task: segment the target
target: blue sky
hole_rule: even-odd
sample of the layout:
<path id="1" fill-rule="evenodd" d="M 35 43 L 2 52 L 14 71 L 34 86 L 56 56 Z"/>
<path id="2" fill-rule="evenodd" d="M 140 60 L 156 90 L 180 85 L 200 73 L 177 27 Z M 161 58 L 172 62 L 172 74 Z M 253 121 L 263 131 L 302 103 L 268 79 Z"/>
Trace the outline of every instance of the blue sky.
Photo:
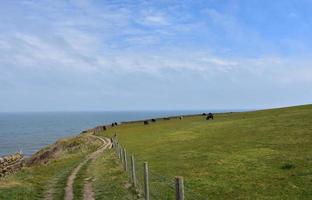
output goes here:
<path id="1" fill-rule="evenodd" d="M 51 0 L 13 0 L 1 1 L 0 12 L 0 112 L 15 111 L 107 110 L 142 110 L 217 109 L 267 108 L 312 103 L 312 0 L 307 0 L 265 0 L 261 1 L 251 0 L 240 1 L 236 0 L 161 0 L 149 1 Z"/>

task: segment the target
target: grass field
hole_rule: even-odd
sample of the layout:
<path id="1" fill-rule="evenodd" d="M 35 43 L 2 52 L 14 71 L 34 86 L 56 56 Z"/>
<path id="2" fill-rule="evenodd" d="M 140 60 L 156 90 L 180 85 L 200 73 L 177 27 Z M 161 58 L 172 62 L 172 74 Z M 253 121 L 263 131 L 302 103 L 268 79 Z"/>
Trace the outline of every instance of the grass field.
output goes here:
<path id="1" fill-rule="evenodd" d="M 127 149 L 128 155 L 135 155 L 137 171 L 140 184 L 142 184 L 142 170 L 144 161 L 148 161 L 150 168 L 151 190 L 152 200 L 174 199 L 174 177 L 178 175 L 185 177 L 186 199 L 284 199 L 312 199 L 312 105 L 250 112 L 216 114 L 214 120 L 207 121 L 204 116 L 190 116 L 183 119 L 173 118 L 169 120 L 160 119 L 146 126 L 141 122 L 126 123 L 99 133 L 102 137 L 106 136 L 110 137 L 116 133 L 121 144 Z M 100 142 L 84 135 L 80 135 L 74 138 L 64 139 L 40 151 L 34 158 L 38 158 L 56 147 L 62 151 L 43 162 L 39 159 L 39 163 L 30 166 L 13 175 L 0 179 L 0 199 L 26 199 L 33 200 L 43 198 L 51 186 L 54 192 L 53 199 L 64 199 L 64 189 L 66 185 L 67 178 L 71 172 L 85 157 L 88 153 L 92 152 L 100 146 Z M 84 166 L 77 175 L 74 184 L 74 199 L 83 199 L 83 186 L 86 180 L 91 180 L 96 199 L 104 199 L 129 200 L 137 198 L 129 182 L 129 175 L 123 171 L 121 164 L 112 150 L 106 150 L 100 157 Z"/>
<path id="2" fill-rule="evenodd" d="M 99 158 L 93 163 L 92 163 L 88 169 L 87 174 L 88 177 L 93 177 L 94 179 L 93 185 L 96 199 L 101 200 L 132 200 L 136 197 L 134 193 L 131 189 L 126 187 L 126 185 L 132 186 L 129 182 L 129 178 L 126 173 L 124 173 L 122 166 L 118 160 L 113 150 L 109 150 L 104 154 L 106 155 Z"/>
<path id="3" fill-rule="evenodd" d="M 146 126 L 141 122 L 123 124 L 115 128 L 102 132 L 100 136 L 111 136 L 116 132 L 120 142 L 127 150 L 128 154 L 134 154 L 138 164 L 140 177 L 142 162 L 149 161 L 152 181 L 151 185 L 155 198 L 170 198 L 173 194 L 167 191 L 168 186 L 162 186 L 163 182 L 172 183 L 174 176 L 179 175 L 184 177 L 187 189 L 186 194 L 187 199 L 203 199 L 207 198 L 214 199 L 312 199 L 312 105 L 294 107 L 251 112 L 216 114 L 213 121 L 208 121 L 202 116 L 183 117 L 184 119 L 159 120 Z M 159 175 L 163 176 L 161 181 Z"/>
<path id="4" fill-rule="evenodd" d="M 65 189 L 68 177 L 76 166 L 84 159 L 87 154 L 96 150 L 101 144 L 99 140 L 89 137 L 86 135 L 81 135 L 71 138 L 63 139 L 52 145 L 39 151 L 33 158 L 38 158 L 55 148 L 62 149 L 48 159 L 43 158 L 36 160 L 38 162 L 22 169 L 22 170 L 15 174 L 0 179 L 0 200 L 29 200 L 44 199 L 48 191 L 53 188 L 52 193 L 53 199 L 58 200 L 64 199 Z M 106 194 L 101 197 L 101 195 L 96 199 L 116 199 L 115 197 L 123 197 L 120 199 L 129 199 L 128 196 L 134 193 L 123 186 L 124 181 L 127 181 L 127 177 L 123 172 L 120 164 L 110 151 L 105 151 L 103 155 L 106 154 L 105 159 L 99 159 L 94 162 L 89 162 L 83 166 L 79 173 L 78 173 L 74 183 L 74 199 L 83 199 L 83 186 L 86 178 L 93 177 L 96 191 L 96 195 L 104 193 Z M 114 182 L 111 183 L 104 179 L 108 177 L 114 177 Z M 96 170 L 96 176 L 92 175 Z M 107 161 L 107 164 L 101 164 Z M 110 162 L 113 158 L 114 162 Z M 106 192 L 108 188 L 110 192 Z"/>
<path id="5" fill-rule="evenodd" d="M 62 139 L 55 144 L 43 149 L 36 155 L 32 158 L 38 158 L 41 154 L 56 147 L 64 149 L 55 155 L 55 158 L 51 159 L 46 163 L 37 163 L 25 168 L 19 172 L 13 175 L 0 179 L 0 200 L 13 199 L 21 199 L 26 200 L 43 199 L 45 192 L 49 187 L 53 187 L 56 199 L 62 199 L 64 194 L 63 188 L 65 187 L 68 175 L 71 171 L 84 157 L 89 152 L 94 151 L 99 145 L 98 141 L 91 140 L 83 136 L 73 137 L 75 138 Z"/>

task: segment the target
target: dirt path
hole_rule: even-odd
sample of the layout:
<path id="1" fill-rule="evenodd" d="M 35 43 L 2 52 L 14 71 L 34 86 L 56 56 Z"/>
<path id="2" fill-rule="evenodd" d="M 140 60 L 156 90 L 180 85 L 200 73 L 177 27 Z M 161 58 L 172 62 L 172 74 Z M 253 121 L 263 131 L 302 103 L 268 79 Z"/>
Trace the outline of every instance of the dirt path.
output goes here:
<path id="1" fill-rule="evenodd" d="M 96 136 L 91 135 L 94 137 L 102 141 L 103 145 L 94 152 L 90 154 L 73 170 L 71 174 L 68 178 L 67 181 L 67 185 L 65 189 L 65 200 L 72 200 L 73 198 L 73 186 L 74 180 L 76 176 L 80 170 L 88 161 L 96 159 L 104 150 L 111 146 L 110 140 L 107 138 L 104 139 Z M 84 196 L 85 197 L 90 197 L 84 199 L 92 200 L 94 195 L 93 194 L 92 187 L 91 183 L 87 183 L 85 187 Z"/>
<path id="2" fill-rule="evenodd" d="M 87 182 L 84 187 L 84 200 L 94 200 L 94 193 L 92 189 L 92 184 L 91 182 Z"/>

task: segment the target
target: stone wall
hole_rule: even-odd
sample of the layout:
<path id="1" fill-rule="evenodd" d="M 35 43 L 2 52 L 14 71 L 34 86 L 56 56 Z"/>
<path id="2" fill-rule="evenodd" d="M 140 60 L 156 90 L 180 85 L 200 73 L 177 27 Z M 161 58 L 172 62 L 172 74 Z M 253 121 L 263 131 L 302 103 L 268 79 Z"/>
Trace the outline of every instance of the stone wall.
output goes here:
<path id="1" fill-rule="evenodd" d="M 10 155 L 2 157 L 0 157 L 0 177 L 6 176 L 7 175 L 13 173 L 18 170 L 23 166 L 23 157 L 22 153 L 18 152 L 17 153 Z"/>
<path id="2" fill-rule="evenodd" d="M 83 131 L 82 133 L 89 133 L 87 132 L 95 134 L 103 131 L 108 130 L 106 129 L 113 127 L 110 125 L 105 125 L 101 126 L 98 126 L 94 128 Z"/>

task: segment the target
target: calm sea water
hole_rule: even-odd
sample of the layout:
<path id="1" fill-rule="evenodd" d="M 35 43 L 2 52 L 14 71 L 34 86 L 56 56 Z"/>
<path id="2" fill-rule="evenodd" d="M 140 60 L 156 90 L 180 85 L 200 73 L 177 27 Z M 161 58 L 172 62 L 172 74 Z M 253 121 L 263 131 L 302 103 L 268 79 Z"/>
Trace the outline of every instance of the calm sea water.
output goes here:
<path id="1" fill-rule="evenodd" d="M 141 111 L 137 112 L 49 112 L 27 113 L 0 113 L 0 155 L 5 155 L 21 150 L 24 154 L 28 156 L 34 153 L 46 145 L 50 144 L 63 137 L 78 134 L 82 131 L 88 128 L 92 128 L 98 125 L 105 124 L 109 124 L 116 121 L 117 122 L 144 119 L 176 115 L 202 113 L 200 111 Z M 224 112 L 220 110 L 217 112 Z"/>

